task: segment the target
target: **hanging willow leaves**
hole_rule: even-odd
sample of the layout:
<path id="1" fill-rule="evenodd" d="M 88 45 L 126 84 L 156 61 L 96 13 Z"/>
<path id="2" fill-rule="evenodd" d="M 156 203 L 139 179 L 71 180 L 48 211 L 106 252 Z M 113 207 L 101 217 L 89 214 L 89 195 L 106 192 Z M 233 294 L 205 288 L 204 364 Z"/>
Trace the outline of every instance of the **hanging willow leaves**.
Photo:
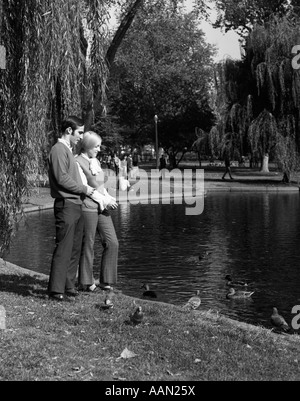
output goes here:
<path id="1" fill-rule="evenodd" d="M 282 157 L 293 160 L 300 144 L 300 70 L 292 69 L 291 54 L 292 46 L 299 44 L 300 22 L 299 16 L 290 13 L 279 17 L 275 15 L 268 19 L 267 23 L 254 25 L 252 32 L 248 35 L 245 41 L 245 56 L 241 62 L 235 64 L 237 68 L 234 75 L 232 65 L 223 62 L 224 73 L 222 75 L 225 81 L 222 89 L 220 84 L 217 92 L 224 94 L 220 98 L 225 99 L 223 103 L 226 107 L 220 118 L 222 118 L 226 128 L 223 134 L 228 131 L 228 122 L 232 122 L 232 118 L 236 119 L 236 111 L 233 104 L 239 104 L 244 112 L 244 121 L 241 113 L 240 124 L 240 131 L 236 127 L 232 129 L 233 133 L 238 131 L 243 138 L 243 144 L 248 143 L 252 153 L 259 151 L 261 156 L 271 151 L 270 157 L 278 159 L 285 175 L 289 168 L 296 168 L 297 163 L 290 163 L 288 168 Z M 293 124 L 287 122 L 287 116 L 293 117 Z M 242 76 L 238 74 L 238 70 L 245 72 Z M 278 155 L 280 150 L 283 156 Z M 247 75 L 252 75 L 252 80 Z M 281 146 L 275 146 L 278 142 Z"/>
<path id="2" fill-rule="evenodd" d="M 230 133 L 230 143 L 233 148 L 231 151 L 235 158 L 240 159 L 242 155 L 247 152 L 247 140 L 246 142 L 247 131 L 253 115 L 252 98 L 248 91 L 256 83 L 251 76 L 251 70 L 245 68 L 244 61 L 238 61 L 227 59 L 225 62 L 219 63 L 215 72 L 218 84 L 217 93 L 217 100 L 216 105 L 218 112 L 217 116 L 216 131 L 219 132 L 219 141 L 216 140 L 215 130 L 212 130 L 210 135 L 214 135 L 214 139 L 210 141 L 212 147 L 211 150 L 216 154 L 221 153 L 225 143 L 229 141 L 223 137 Z"/>
<path id="3" fill-rule="evenodd" d="M 0 147 L 0 174 L 1 178 L 0 209 L 1 228 L 0 253 L 8 246 L 16 215 L 20 211 L 22 198 L 29 187 L 29 182 L 45 172 L 45 161 L 51 142 L 58 135 L 61 119 L 71 114 L 79 114 L 84 107 L 85 95 L 91 92 L 96 85 L 101 86 L 104 80 L 105 60 L 103 56 L 103 48 L 105 44 L 105 31 L 104 27 L 108 14 L 104 12 L 106 4 L 105 0 L 65 0 L 3 0 L 0 43 L 5 42 L 7 57 L 6 70 L 1 70 L 0 79 L 0 114 L 1 118 Z M 84 37 L 89 28 L 92 33 L 93 47 L 90 64 L 81 47 L 84 38 L 87 42 L 90 37 Z M 87 28 L 84 31 L 84 20 Z"/>
<path id="4" fill-rule="evenodd" d="M 249 125 L 253 119 L 253 96 L 249 94 L 247 97 L 246 114 L 246 121 L 247 125 Z"/>
<path id="5" fill-rule="evenodd" d="M 278 130 L 277 123 L 275 118 L 269 111 L 265 109 L 259 115 L 255 120 L 253 120 L 249 128 L 248 135 L 249 141 L 251 145 L 254 152 L 258 151 L 262 158 L 266 154 L 268 154 L 272 151 L 276 144 L 276 140 L 278 135 Z"/>
<path id="6" fill-rule="evenodd" d="M 264 62 L 260 62 L 256 68 L 256 79 L 257 83 L 258 95 L 260 95 L 261 91 L 261 90 L 264 86 L 266 80 L 267 70 L 267 64 Z"/>
<path id="7" fill-rule="evenodd" d="M 280 130 L 281 134 L 277 136 L 276 145 L 276 160 L 278 164 L 282 170 L 284 174 L 284 180 L 289 182 L 292 172 L 300 168 L 300 159 L 295 140 L 296 132 L 296 126 L 295 117 L 292 115 L 287 115 L 281 122 Z"/>

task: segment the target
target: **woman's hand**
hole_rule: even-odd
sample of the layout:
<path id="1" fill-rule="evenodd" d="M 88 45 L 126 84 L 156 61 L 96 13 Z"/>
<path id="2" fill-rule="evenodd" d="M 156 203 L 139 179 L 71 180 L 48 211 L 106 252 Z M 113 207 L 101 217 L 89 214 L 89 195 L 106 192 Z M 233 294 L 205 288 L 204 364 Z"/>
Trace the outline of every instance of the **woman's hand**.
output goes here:
<path id="1" fill-rule="evenodd" d="M 118 205 L 116 201 L 114 200 L 113 200 L 107 205 L 107 209 L 109 209 L 114 210 L 118 208 Z"/>

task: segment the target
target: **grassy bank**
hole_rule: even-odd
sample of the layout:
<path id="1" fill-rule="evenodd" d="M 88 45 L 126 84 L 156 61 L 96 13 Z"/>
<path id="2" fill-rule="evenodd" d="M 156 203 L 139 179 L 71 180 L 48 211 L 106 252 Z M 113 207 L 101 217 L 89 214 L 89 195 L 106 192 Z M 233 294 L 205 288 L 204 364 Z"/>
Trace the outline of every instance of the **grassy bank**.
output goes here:
<path id="1" fill-rule="evenodd" d="M 0 381 L 17 380 L 35 380 L 60 381 L 65 380 L 132 381 L 233 380 L 300 380 L 299 354 L 300 341 L 298 336 L 282 336 L 265 329 L 234 322 L 215 313 L 202 311 L 196 312 L 187 312 L 176 306 L 141 300 L 135 301 L 143 307 L 145 314 L 143 324 L 133 327 L 129 321 L 129 315 L 135 309 L 134 300 L 117 291 L 114 300 L 114 308 L 109 312 L 101 310 L 105 294 L 82 295 L 74 302 L 58 304 L 47 299 L 46 291 L 47 277 L 23 270 L 0 260 L 0 277 L 1 281 L 0 304 L 6 308 L 7 329 L 0 331 Z M 126 349 L 133 353 L 133 357 L 127 358 L 122 352 Z"/>

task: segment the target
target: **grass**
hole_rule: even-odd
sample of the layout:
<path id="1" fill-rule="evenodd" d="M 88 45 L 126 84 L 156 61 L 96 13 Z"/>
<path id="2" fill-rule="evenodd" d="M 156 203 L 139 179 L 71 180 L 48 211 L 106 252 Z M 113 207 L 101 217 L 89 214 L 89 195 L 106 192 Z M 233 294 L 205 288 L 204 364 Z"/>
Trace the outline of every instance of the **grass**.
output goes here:
<path id="1" fill-rule="evenodd" d="M 166 381 L 293 380 L 300 380 L 300 367 L 298 359 L 300 344 L 298 335 L 288 336 L 278 335 L 266 329 L 235 322 L 210 311 L 201 311 L 186 312 L 181 307 L 142 300 L 135 300 L 143 309 L 145 316 L 143 323 L 137 326 L 130 325 L 129 316 L 135 309 L 134 299 L 117 292 L 114 299 L 114 308 L 110 311 L 101 311 L 105 293 L 82 295 L 75 301 L 59 304 L 48 300 L 46 292 L 47 281 L 46 277 L 21 269 L 0 260 L 0 273 L 1 281 L 0 304 L 6 308 L 6 320 L 7 330 L 0 330 L 0 381 L 152 381 Z M 126 349 L 134 353 L 135 357 L 127 358 L 120 356 Z"/>

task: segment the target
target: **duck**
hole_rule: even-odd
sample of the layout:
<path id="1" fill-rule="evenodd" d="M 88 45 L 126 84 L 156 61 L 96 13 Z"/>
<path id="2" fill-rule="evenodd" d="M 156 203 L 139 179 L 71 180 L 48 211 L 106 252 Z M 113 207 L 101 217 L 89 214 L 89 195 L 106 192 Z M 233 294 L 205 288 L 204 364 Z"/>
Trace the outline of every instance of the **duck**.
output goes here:
<path id="1" fill-rule="evenodd" d="M 184 306 L 185 309 L 195 310 L 196 309 L 201 305 L 200 292 L 201 291 L 197 290 L 195 296 L 191 297 Z"/>
<path id="2" fill-rule="evenodd" d="M 231 287 L 229 290 L 229 291 L 226 296 L 227 299 L 242 299 L 249 298 L 254 294 L 254 290 L 253 292 L 245 291 L 237 291 L 233 288 Z"/>
<path id="3" fill-rule="evenodd" d="M 248 283 L 241 281 L 233 281 L 230 275 L 226 275 L 225 280 L 227 280 L 227 285 L 232 286 L 238 286 L 247 287 L 248 285 Z"/>
<path id="4" fill-rule="evenodd" d="M 101 309 L 104 310 L 108 310 L 113 308 L 114 306 L 112 299 L 114 294 L 115 293 L 111 294 L 108 291 L 105 297 L 104 302 L 101 306 Z"/>
<path id="5" fill-rule="evenodd" d="M 138 306 L 133 314 L 131 314 L 130 319 L 131 322 L 136 325 L 142 323 L 144 317 L 144 313 L 142 311 L 142 307 L 140 306 Z"/>
<path id="6" fill-rule="evenodd" d="M 141 289 L 145 289 L 145 291 L 143 293 L 143 297 L 156 298 L 157 298 L 157 295 L 155 291 L 151 290 L 150 289 L 149 285 L 147 284 L 143 284 L 141 287 Z"/>
<path id="7" fill-rule="evenodd" d="M 272 325 L 286 332 L 287 331 L 289 330 L 289 326 L 285 319 L 279 314 L 277 308 L 275 307 L 273 307 L 273 312 L 271 316 L 271 321 Z"/>
<path id="8" fill-rule="evenodd" d="M 201 260 L 209 256 L 211 253 L 210 251 L 206 251 L 204 252 L 198 256 L 198 259 Z"/>
<path id="9" fill-rule="evenodd" d="M 111 304 L 113 299 L 115 295 L 115 294 L 113 290 L 113 289 L 112 285 L 109 290 L 106 294 L 105 299 L 105 303 L 110 303 L 111 301 Z"/>
<path id="10" fill-rule="evenodd" d="M 107 299 L 107 296 L 104 301 L 104 303 L 101 307 L 102 310 L 108 310 L 113 308 L 114 306 L 113 302 L 109 299 Z"/>

